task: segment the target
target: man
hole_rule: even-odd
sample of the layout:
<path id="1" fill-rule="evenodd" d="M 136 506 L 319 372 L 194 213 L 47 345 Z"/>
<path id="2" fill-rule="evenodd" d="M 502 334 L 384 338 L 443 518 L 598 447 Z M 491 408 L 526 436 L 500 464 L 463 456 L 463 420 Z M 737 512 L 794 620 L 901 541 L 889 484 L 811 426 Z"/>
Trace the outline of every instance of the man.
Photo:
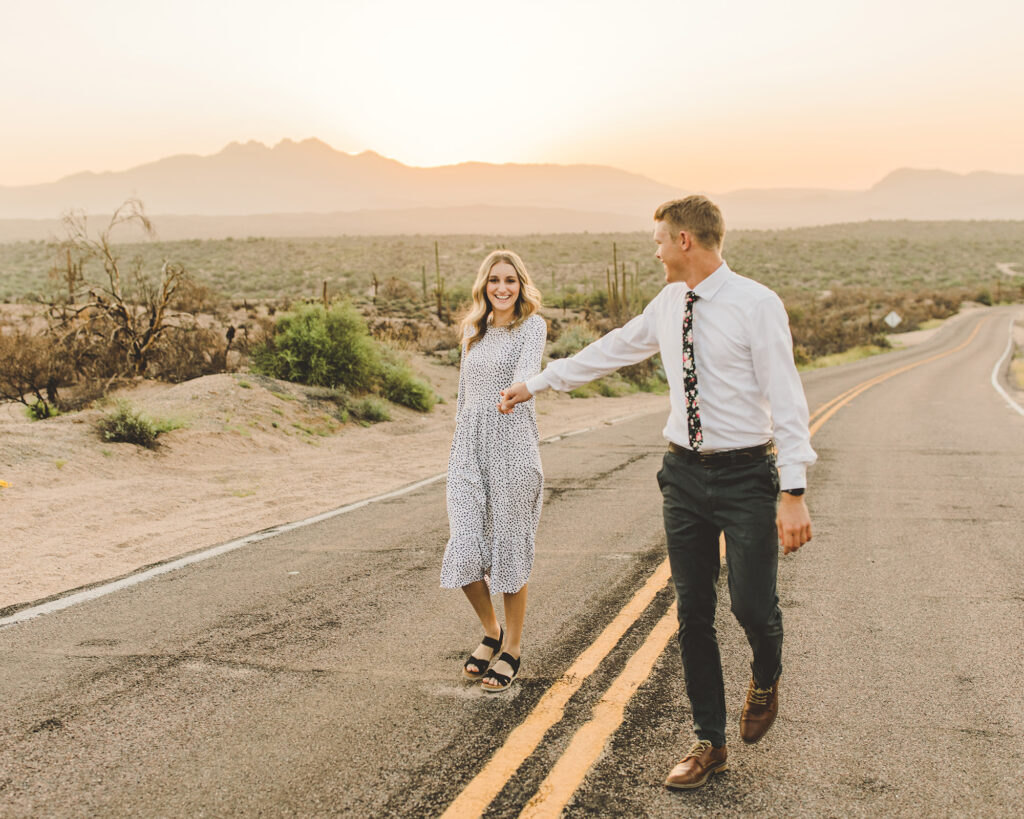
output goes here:
<path id="1" fill-rule="evenodd" d="M 740 718 L 741 739 L 756 743 L 772 725 L 777 712 L 783 629 L 776 588 L 779 540 L 788 555 L 812 538 L 811 523 L 804 499 L 806 468 L 817 459 L 809 441 L 807 404 L 794 363 L 787 315 L 779 297 L 765 286 L 732 272 L 721 257 L 725 226 L 719 208 L 704 196 L 692 196 L 662 204 L 655 213 L 654 240 L 668 283 L 639 316 L 567 359 L 552 362 L 543 372 L 502 392 L 501 412 L 545 389 L 569 390 L 660 351 L 670 387 L 671 410 L 664 433 L 669 443 L 658 478 L 662 493 L 668 553 L 677 600 L 680 649 L 697 742 L 665 780 L 668 788 L 696 788 L 727 767 L 725 695 L 720 655 L 714 625 L 720 564 L 719 537 L 724 531 L 731 608 L 752 646 L 752 677 Z"/>

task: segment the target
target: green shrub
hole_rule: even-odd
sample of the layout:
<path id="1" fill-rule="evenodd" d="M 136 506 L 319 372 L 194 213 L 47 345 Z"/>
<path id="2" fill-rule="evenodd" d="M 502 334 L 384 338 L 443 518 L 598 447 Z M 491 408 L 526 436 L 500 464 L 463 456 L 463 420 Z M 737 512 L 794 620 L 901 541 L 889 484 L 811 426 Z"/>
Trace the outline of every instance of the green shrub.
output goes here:
<path id="1" fill-rule="evenodd" d="M 122 401 L 118 403 L 115 409 L 97 422 L 96 427 L 102 439 L 109 442 L 121 442 L 130 443 L 149 448 L 155 448 L 159 434 L 184 426 L 181 422 L 166 420 L 153 420 L 140 412 L 134 411 L 127 402 Z"/>
<path id="2" fill-rule="evenodd" d="M 557 297 L 551 295 L 550 300 L 551 305 L 557 307 L 564 309 L 579 310 L 590 306 L 590 294 L 576 290 L 562 291 Z"/>
<path id="3" fill-rule="evenodd" d="M 28 417 L 33 420 L 43 420 L 60 415 L 60 411 L 54 406 L 42 400 L 37 400 L 26 406 L 25 412 Z"/>
<path id="4" fill-rule="evenodd" d="M 379 367 L 380 358 L 376 345 L 370 337 L 365 320 L 348 301 L 335 303 L 328 311 L 321 305 L 299 305 L 289 312 L 279 316 L 272 336 L 253 350 L 252 366 L 255 371 L 278 378 L 310 385 L 334 387 L 340 386 L 361 391 L 371 387 Z"/>
<path id="5" fill-rule="evenodd" d="M 577 398 L 590 397 L 596 395 L 614 397 L 634 393 L 638 391 L 661 393 L 667 391 L 667 380 L 659 354 L 657 354 L 636 364 L 623 367 L 614 373 L 571 391 L 570 395 Z M 585 347 L 597 338 L 596 332 L 585 324 L 573 324 L 566 327 L 548 350 L 548 355 L 553 359 L 569 357 Z"/>
<path id="6" fill-rule="evenodd" d="M 391 401 L 422 412 L 428 412 L 437 402 L 437 396 L 427 383 L 415 377 L 407 365 L 401 362 L 392 361 L 385 364 L 381 372 L 381 392 L 384 397 Z"/>
<path id="7" fill-rule="evenodd" d="M 586 384 L 569 392 L 570 396 L 574 398 L 585 398 L 594 396 L 617 397 L 638 392 L 638 387 L 615 373 L 613 373 Z"/>
<path id="8" fill-rule="evenodd" d="M 617 372 L 622 378 L 639 387 L 642 391 L 653 392 L 660 392 L 660 385 L 667 384 L 667 378 L 659 354 L 655 355 L 636 364 L 620 368 Z"/>
<path id="9" fill-rule="evenodd" d="M 373 340 L 364 319 L 350 302 L 335 303 L 329 310 L 319 304 L 298 306 L 288 313 L 279 316 L 272 335 L 253 349 L 251 367 L 256 372 L 290 381 L 329 389 L 340 411 L 334 416 L 345 422 L 351 416 L 370 421 L 387 420 L 387 409 L 370 396 L 353 405 L 348 398 L 348 392 L 363 393 L 375 390 L 387 399 L 423 412 L 429 411 L 438 400 L 430 385 L 414 376 L 409 366 Z"/>
<path id="10" fill-rule="evenodd" d="M 464 305 L 472 300 L 472 294 L 471 283 L 460 283 L 456 284 L 448 284 L 445 289 L 443 298 L 450 313 L 457 313 Z"/>
<path id="11" fill-rule="evenodd" d="M 597 336 L 593 330 L 582 324 L 573 324 L 566 327 L 554 342 L 550 344 L 547 351 L 550 358 L 557 359 L 569 357 L 596 340 Z"/>
<path id="12" fill-rule="evenodd" d="M 373 423 L 387 421 L 391 420 L 390 415 L 386 406 L 383 402 L 371 395 L 354 402 L 347 405 L 347 409 L 348 413 L 360 420 Z"/>

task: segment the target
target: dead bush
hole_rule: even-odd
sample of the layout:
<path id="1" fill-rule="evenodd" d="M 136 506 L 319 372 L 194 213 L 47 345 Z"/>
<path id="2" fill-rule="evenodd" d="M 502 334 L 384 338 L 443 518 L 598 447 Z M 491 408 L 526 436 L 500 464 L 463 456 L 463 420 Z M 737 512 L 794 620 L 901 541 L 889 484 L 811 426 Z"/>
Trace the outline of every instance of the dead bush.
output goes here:
<path id="1" fill-rule="evenodd" d="M 115 211 L 108 226 L 95 237 L 89 233 L 85 214 L 71 211 L 64 219 L 67 237 L 59 250 L 68 259 L 66 281 L 69 299 L 51 304 L 50 316 L 60 332 L 76 332 L 74 326 L 84 313 L 90 322 L 98 316 L 102 321 L 92 324 L 92 331 L 104 333 L 108 346 L 120 350 L 123 357 L 125 374 L 135 376 L 144 374 L 164 334 L 172 324 L 176 300 L 187 295 L 191 278 L 181 265 L 165 261 L 157 276 L 145 270 L 141 256 L 123 261 L 111 241 L 111 232 L 120 225 L 135 224 L 148 235 L 153 235 L 153 228 L 139 200 L 128 200 Z M 103 267 L 103 276 L 93 279 L 86 266 L 91 262 L 97 262 Z"/>
<path id="2" fill-rule="evenodd" d="M 66 357 L 62 355 L 58 345 L 51 335 L 33 335 L 18 331 L 14 332 L 0 332 L 0 400 L 22 403 L 31 410 L 35 418 L 45 418 L 57 413 L 60 408 L 59 390 L 74 383 L 74 375 Z"/>
<path id="3" fill-rule="evenodd" d="M 276 321 L 272 312 L 267 316 L 257 316 L 238 326 L 233 343 L 233 348 L 244 356 L 250 356 L 254 349 L 266 346 L 267 342 L 274 336 Z"/>
<path id="4" fill-rule="evenodd" d="M 439 326 L 429 325 L 422 329 L 416 341 L 417 348 L 422 352 L 429 353 L 444 351 L 459 346 L 460 339 L 457 327 L 445 325 Z"/>
<path id="5" fill-rule="evenodd" d="M 117 331 L 117 324 L 100 310 L 84 310 L 53 325 L 48 333 L 55 338 L 60 352 L 66 359 L 77 380 L 92 382 L 109 382 L 120 377 L 128 377 L 128 372 L 123 349 L 110 341 Z"/>
<path id="6" fill-rule="evenodd" d="M 380 289 L 379 297 L 387 301 L 396 301 L 415 302 L 419 298 L 419 294 L 417 290 L 412 284 L 405 280 L 394 277 L 389 277 Z"/>
<path id="7" fill-rule="evenodd" d="M 850 287 L 833 289 L 819 293 L 799 291 L 784 294 L 794 343 L 794 355 L 798 363 L 806 363 L 821 356 L 839 353 L 854 347 L 866 345 L 888 346 L 887 334 L 895 331 L 884 323 L 883 317 L 893 310 L 903 319 L 896 331 L 901 332 L 916 329 L 924 320 L 945 318 L 957 312 L 961 302 L 969 293 L 966 289 L 940 291 L 936 290 L 916 291 L 875 288 Z"/>
<path id="8" fill-rule="evenodd" d="M 235 334 L 235 327 L 230 327 L 225 336 L 215 330 L 192 325 L 170 327 L 164 334 L 152 357 L 152 373 L 162 380 L 177 383 L 201 376 L 228 371 L 227 359 Z"/>
<path id="9" fill-rule="evenodd" d="M 236 329 L 230 326 L 225 333 L 199 324 L 217 311 L 219 301 L 211 288 L 195 282 L 181 265 L 166 261 L 158 271 L 145 270 L 141 258 L 122 259 L 111 240 L 111 232 L 120 225 L 132 224 L 151 236 L 153 229 L 138 200 L 129 200 L 116 210 L 107 227 L 94 237 L 88 232 L 85 214 L 73 211 L 64 217 L 67 238 L 60 244 L 51 274 L 52 292 L 43 300 L 47 307 L 45 331 L 5 333 L 0 340 L 0 400 L 20 401 L 38 409 L 36 417 L 49 417 L 51 408 L 78 409 L 104 395 L 113 383 L 147 374 L 173 382 L 227 370 Z"/>
<path id="10" fill-rule="evenodd" d="M 415 319 L 380 317 L 370 327 L 371 335 L 377 340 L 395 349 L 410 351 L 433 352 L 458 346 L 459 340 L 457 328 L 440 323 L 433 319 Z"/>
<path id="11" fill-rule="evenodd" d="M 62 412 L 73 412 L 85 409 L 104 398 L 111 390 L 116 388 L 123 383 L 128 383 L 129 379 L 115 379 L 107 381 L 78 380 L 68 388 L 61 390 L 59 406 Z"/>

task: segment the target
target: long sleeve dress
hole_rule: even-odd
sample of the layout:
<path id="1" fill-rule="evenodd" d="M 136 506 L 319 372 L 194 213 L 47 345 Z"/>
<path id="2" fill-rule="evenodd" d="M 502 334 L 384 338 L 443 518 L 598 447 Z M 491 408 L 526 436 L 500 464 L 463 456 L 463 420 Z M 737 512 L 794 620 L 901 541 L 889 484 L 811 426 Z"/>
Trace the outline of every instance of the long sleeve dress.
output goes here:
<path id="1" fill-rule="evenodd" d="M 499 391 L 539 373 L 546 337 L 546 321 L 536 312 L 515 329 L 489 327 L 482 339 L 463 354 L 460 370 L 456 425 L 449 458 L 446 494 L 450 533 L 441 568 L 441 587 L 458 588 L 482 579 L 489 579 L 491 593 L 516 593 L 529 579 L 534 557 L 534 540 L 541 513 L 543 481 L 534 399 L 520 404 L 508 415 L 498 412 Z"/>

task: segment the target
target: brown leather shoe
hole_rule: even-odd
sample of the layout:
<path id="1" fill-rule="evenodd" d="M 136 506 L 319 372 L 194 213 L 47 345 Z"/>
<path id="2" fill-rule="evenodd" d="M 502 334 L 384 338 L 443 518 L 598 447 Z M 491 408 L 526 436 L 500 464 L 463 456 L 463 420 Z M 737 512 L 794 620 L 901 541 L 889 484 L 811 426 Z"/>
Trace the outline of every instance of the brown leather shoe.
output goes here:
<path id="1" fill-rule="evenodd" d="M 666 786 L 673 789 L 690 789 L 702 786 L 712 774 L 720 773 L 728 769 L 726 746 L 713 747 L 710 741 L 700 740 L 692 747 L 688 753 L 672 770 L 664 782 Z"/>
<path id="2" fill-rule="evenodd" d="M 743 741 L 749 744 L 754 743 L 761 739 L 773 724 L 778 711 L 778 680 L 768 689 L 757 688 L 755 681 L 751 679 L 740 719 L 740 734 Z"/>

